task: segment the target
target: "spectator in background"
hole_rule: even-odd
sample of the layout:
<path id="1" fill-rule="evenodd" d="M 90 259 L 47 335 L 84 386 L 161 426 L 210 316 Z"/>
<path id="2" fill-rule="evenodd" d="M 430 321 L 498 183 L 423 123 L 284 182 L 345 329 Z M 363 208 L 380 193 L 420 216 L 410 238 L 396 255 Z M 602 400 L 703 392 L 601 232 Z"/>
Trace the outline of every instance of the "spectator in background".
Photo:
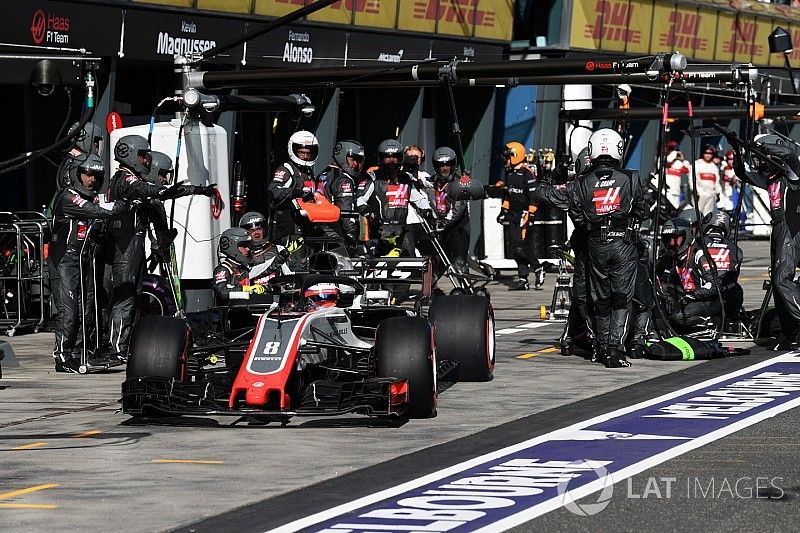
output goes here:
<path id="1" fill-rule="evenodd" d="M 717 197 L 720 191 L 719 180 L 719 169 L 714 162 L 716 151 L 712 145 L 705 145 L 701 159 L 695 160 L 695 171 L 698 201 L 698 207 L 703 216 L 713 213 Z"/>

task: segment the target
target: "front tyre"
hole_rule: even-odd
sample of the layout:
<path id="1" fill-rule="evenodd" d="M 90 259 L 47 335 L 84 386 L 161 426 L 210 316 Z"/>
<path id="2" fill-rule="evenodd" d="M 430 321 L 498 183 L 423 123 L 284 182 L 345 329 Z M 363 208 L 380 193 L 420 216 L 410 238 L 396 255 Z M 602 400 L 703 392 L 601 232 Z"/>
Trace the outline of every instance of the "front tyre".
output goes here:
<path id="1" fill-rule="evenodd" d="M 493 309 L 489 301 L 484 297 L 475 295 L 454 295 L 435 299 L 431 305 L 428 316 L 430 323 L 434 326 L 437 357 L 441 360 L 448 360 L 458 363 L 457 375 L 459 381 L 469 381 L 480 382 L 492 380 L 495 363 L 495 342 Z"/>
<path id="2" fill-rule="evenodd" d="M 408 378 L 410 403 L 408 416 L 412 418 L 428 418 L 436 416 L 437 391 L 436 384 L 436 359 L 431 326 L 427 320 L 417 317 L 394 317 L 382 321 L 377 328 L 375 343 L 378 377 Z"/>

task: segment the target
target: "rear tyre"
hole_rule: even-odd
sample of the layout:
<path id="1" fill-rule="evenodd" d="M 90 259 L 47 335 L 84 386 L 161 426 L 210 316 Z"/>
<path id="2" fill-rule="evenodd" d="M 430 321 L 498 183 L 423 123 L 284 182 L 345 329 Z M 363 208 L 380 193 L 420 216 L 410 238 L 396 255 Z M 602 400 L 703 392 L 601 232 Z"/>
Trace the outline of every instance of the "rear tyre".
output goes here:
<path id="1" fill-rule="evenodd" d="M 139 319 L 133 329 L 127 366 L 127 378 L 147 377 L 174 378 L 183 381 L 187 356 L 191 340 L 191 333 L 188 325 L 184 320 L 173 317 L 153 316 L 146 316 Z"/>
<path id="2" fill-rule="evenodd" d="M 439 360 L 450 360 L 458 363 L 457 376 L 458 381 L 471 381 L 480 382 L 492 380 L 495 361 L 495 349 L 494 318 L 492 306 L 485 297 L 474 295 L 456 295 L 435 299 L 431 305 L 428 317 L 434 327 L 437 356 Z"/>
<path id="3" fill-rule="evenodd" d="M 417 317 L 394 317 L 382 321 L 377 328 L 375 343 L 378 377 L 388 377 L 405 378 L 409 380 L 410 407 L 407 415 L 412 418 L 430 418 L 436 415 L 437 392 L 436 385 L 436 362 L 431 327 L 427 320 Z"/>

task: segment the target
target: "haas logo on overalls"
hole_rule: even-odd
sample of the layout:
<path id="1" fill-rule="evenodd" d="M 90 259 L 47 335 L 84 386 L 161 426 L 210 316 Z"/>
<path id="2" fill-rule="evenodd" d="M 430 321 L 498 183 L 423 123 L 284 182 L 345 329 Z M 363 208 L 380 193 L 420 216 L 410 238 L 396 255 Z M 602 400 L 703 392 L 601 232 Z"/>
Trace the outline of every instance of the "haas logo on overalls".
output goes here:
<path id="1" fill-rule="evenodd" d="M 730 251 L 728 248 L 720 247 L 709 247 L 708 251 L 718 270 L 726 271 L 730 271 Z M 706 270 L 711 269 L 709 264 L 704 265 Z"/>
<path id="2" fill-rule="evenodd" d="M 448 209 L 447 200 L 447 193 L 443 191 L 436 191 L 435 195 L 436 205 L 436 210 L 441 214 L 446 214 Z"/>
<path id="3" fill-rule="evenodd" d="M 620 187 L 611 187 L 613 188 L 600 189 L 593 191 L 593 201 L 595 205 L 595 210 L 597 215 L 604 215 L 620 211 Z"/>
<path id="4" fill-rule="evenodd" d="M 389 184 L 386 195 L 388 200 L 388 207 L 407 207 L 409 202 L 409 186 L 406 184 Z"/>

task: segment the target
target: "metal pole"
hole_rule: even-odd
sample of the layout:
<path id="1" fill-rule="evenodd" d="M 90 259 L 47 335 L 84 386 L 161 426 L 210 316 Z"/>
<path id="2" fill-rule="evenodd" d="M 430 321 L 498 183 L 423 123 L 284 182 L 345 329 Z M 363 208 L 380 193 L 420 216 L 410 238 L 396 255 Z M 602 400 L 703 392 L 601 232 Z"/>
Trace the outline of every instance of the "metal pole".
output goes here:
<path id="1" fill-rule="evenodd" d="M 663 109 L 659 106 L 623 110 L 613 109 L 596 109 L 568 110 L 560 112 L 560 118 L 568 120 L 607 120 L 616 119 L 639 120 L 652 120 L 661 118 Z M 718 106 L 712 107 L 694 108 L 694 118 L 711 119 L 739 118 L 748 111 L 741 106 Z M 764 107 L 764 117 L 789 117 L 800 115 L 800 105 L 778 105 Z M 690 114 L 687 107 L 669 107 L 669 118 L 688 118 Z"/>

